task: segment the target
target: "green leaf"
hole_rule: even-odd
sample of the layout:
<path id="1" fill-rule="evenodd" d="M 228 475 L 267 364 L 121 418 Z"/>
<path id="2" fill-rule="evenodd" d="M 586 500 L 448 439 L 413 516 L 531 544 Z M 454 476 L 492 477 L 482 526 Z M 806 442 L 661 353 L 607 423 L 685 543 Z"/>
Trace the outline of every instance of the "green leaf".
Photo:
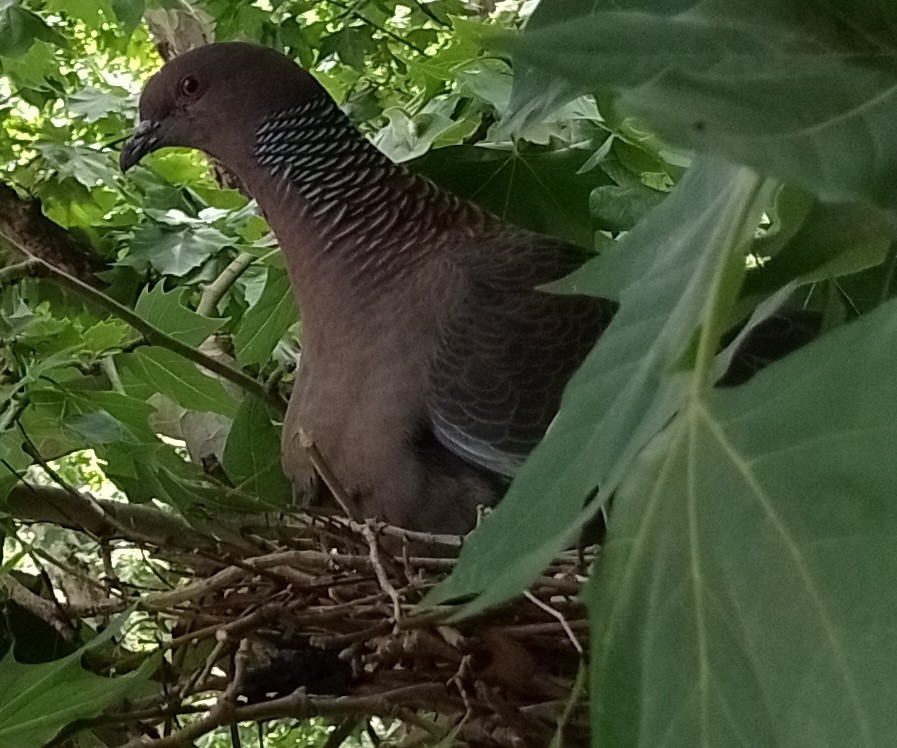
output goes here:
<path id="1" fill-rule="evenodd" d="M 598 228 L 616 232 L 629 230 L 652 209 L 661 203 L 667 194 L 642 185 L 621 186 L 617 185 L 603 185 L 591 191 L 589 203 L 592 217 Z"/>
<path id="2" fill-rule="evenodd" d="M 288 504 L 292 496 L 291 487 L 281 468 L 280 456 L 281 452 L 279 432 L 273 424 L 267 408 L 255 397 L 247 395 L 239 408 L 230 431 L 222 458 L 222 468 L 236 488 L 282 506 Z"/>
<path id="3" fill-rule="evenodd" d="M 818 0 L 809 12 L 803 0 L 722 0 L 712 3 L 685 0 L 663 3 L 639 0 L 593 5 L 590 12 L 565 0 L 543 0 L 539 7 L 552 7 L 551 20 L 518 39 L 496 39 L 496 46 L 512 48 L 516 59 L 558 76 L 577 90 L 610 90 L 616 93 L 621 108 L 645 120 L 672 143 L 706 152 L 716 148 L 764 172 L 791 180 L 832 201 L 868 200 L 892 208 L 897 181 L 897 143 L 891 134 L 897 102 L 897 74 L 895 66 L 897 10 L 891 3 L 865 2 L 848 6 L 837 0 Z M 521 103 L 544 95 L 544 80 L 537 81 L 542 90 L 524 82 L 515 94 Z"/>
<path id="4" fill-rule="evenodd" d="M 99 353 L 120 347 L 129 336 L 130 329 L 127 324 L 117 319 L 108 319 L 97 323 L 86 329 L 82 334 L 80 344 L 81 349 L 95 353 Z"/>
<path id="5" fill-rule="evenodd" d="M 832 745 L 890 745 L 897 741 L 893 663 L 897 657 L 897 553 L 897 459 L 897 379 L 893 374 L 893 352 L 897 347 L 897 302 L 890 302 L 863 319 L 840 328 L 732 390 L 697 390 L 677 417 L 632 466 L 618 491 L 596 578 L 587 593 L 592 629 L 592 702 L 596 744 L 620 746 Z"/>
<path id="6" fill-rule="evenodd" d="M 118 262 L 122 265 L 143 269 L 148 265 L 163 275 L 182 276 L 203 264 L 207 259 L 216 254 L 224 248 L 233 244 L 233 240 L 217 230 L 198 221 L 188 223 L 165 225 L 153 221 L 145 224 L 136 230 L 130 244 L 128 254 Z"/>
<path id="7" fill-rule="evenodd" d="M 578 170 L 592 154 L 592 149 L 576 147 L 550 148 L 521 143 L 514 145 L 485 147 L 462 145 L 434 150 L 411 164 L 413 169 L 426 175 L 448 190 L 474 201 L 512 223 L 537 232 L 556 236 L 588 247 L 592 247 L 592 227 L 589 212 L 589 194 L 596 185 L 610 182 L 609 178 L 598 172 L 578 174 Z"/>
<path id="8" fill-rule="evenodd" d="M 60 45 L 65 45 L 65 40 L 49 26 L 36 14 L 22 7 L 18 0 L 0 0 L 0 56 L 13 58 L 20 57 L 26 53 L 38 39 Z"/>
<path id="9" fill-rule="evenodd" d="M 264 291 L 259 299 L 243 317 L 234 337 L 235 354 L 241 365 L 264 365 L 269 360 L 274 348 L 289 328 L 297 319 L 297 312 L 288 277 L 285 272 L 269 269 Z"/>
<path id="10" fill-rule="evenodd" d="M 103 91 L 90 87 L 86 87 L 68 97 L 68 111 L 79 116 L 87 122 L 96 122 L 110 114 L 120 115 L 128 100 L 123 92 L 119 93 L 114 93 Z"/>
<path id="11" fill-rule="evenodd" d="M 99 29 L 104 22 L 112 20 L 114 16 L 109 0 L 48 0 L 47 9 L 55 13 L 61 13 L 71 18 L 83 21 L 89 29 Z"/>
<path id="12" fill-rule="evenodd" d="M 52 180 L 59 182 L 69 178 L 89 189 L 101 185 L 113 189 L 117 189 L 118 172 L 114 163 L 109 155 L 79 144 L 48 142 L 34 144 L 42 157 L 53 170 Z"/>
<path id="13" fill-rule="evenodd" d="M 470 133 L 477 126 L 472 122 L 457 122 L 451 118 L 451 107 L 427 107 L 422 111 L 410 116 L 399 107 L 390 108 L 384 112 L 390 122 L 372 140 L 377 147 L 394 161 L 401 162 L 423 156 L 437 140 L 454 131 L 462 135 Z"/>
<path id="14" fill-rule="evenodd" d="M 13 58 L 6 56 L 0 61 L 0 69 L 10 80 L 15 82 L 17 88 L 24 97 L 26 91 L 45 90 L 48 86 L 57 85 L 61 75 L 56 57 L 55 47 L 37 39 L 24 54 Z M 0 33 L 0 45 L 2 45 L 2 33 Z M 56 43 L 64 42 L 60 37 Z"/>
<path id="15" fill-rule="evenodd" d="M 21 664 L 14 659 L 11 649 L 0 662 L 0 746 L 7 748 L 41 748 L 50 743 L 62 728 L 76 720 L 97 716 L 105 709 L 122 701 L 144 687 L 158 663 L 155 658 L 149 658 L 138 668 L 124 675 L 114 678 L 100 677 L 81 668 L 81 660 L 85 652 L 105 643 L 119 627 L 112 626 L 86 646 L 63 659 L 35 665 Z"/>
<path id="16" fill-rule="evenodd" d="M 323 59 L 331 54 L 336 54 L 343 63 L 359 70 L 363 69 L 365 52 L 371 45 L 372 39 L 370 33 L 360 28 L 354 27 L 344 27 L 338 31 L 321 39 L 319 47 L 319 59 Z"/>
<path id="17" fill-rule="evenodd" d="M 126 34 L 130 35 L 137 27 L 142 22 L 146 4 L 144 0 L 112 0 L 112 5 L 115 15 L 121 23 Z"/>
<path id="18" fill-rule="evenodd" d="M 890 246 L 895 237 L 895 228 L 888 214 L 869 205 L 857 204 L 830 204 L 815 202 L 803 218 L 801 224 L 780 246 L 776 234 L 754 242 L 753 251 L 761 259 L 762 265 L 747 275 L 744 294 L 761 298 L 792 282 L 804 284 L 858 272 L 881 264 L 885 260 Z"/>
<path id="19" fill-rule="evenodd" d="M 225 324 L 229 320 L 221 318 L 212 318 L 198 314 L 185 306 L 184 299 L 190 290 L 183 288 L 176 288 L 166 293 L 161 282 L 150 288 L 144 288 L 135 305 L 135 312 L 146 321 L 177 340 L 193 347 L 197 347 Z"/>
<path id="20" fill-rule="evenodd" d="M 31 457 L 25 453 L 22 447 L 22 436 L 17 430 L 0 433 L 0 507 L 4 506 L 9 492 L 19 480 L 24 471 L 32 462 Z"/>
<path id="21" fill-rule="evenodd" d="M 68 419 L 67 425 L 83 437 L 90 445 L 97 445 L 126 442 L 135 442 L 130 432 L 120 421 L 105 411 L 101 410 L 77 415 Z"/>
<path id="22" fill-rule="evenodd" d="M 114 357 L 126 388 L 136 383 L 135 392 L 159 392 L 166 395 L 186 409 L 202 412 L 215 412 L 232 418 L 236 414 L 237 402 L 217 378 L 205 374 L 192 362 L 164 348 L 151 346 L 138 349 L 132 353 L 122 354 Z"/>
<path id="23" fill-rule="evenodd" d="M 95 390 L 95 383 L 84 377 L 38 389 L 31 389 L 29 393 L 30 404 L 20 419 L 24 430 L 46 458 L 53 458 L 73 450 L 120 441 L 131 446 L 157 443 L 156 435 L 149 428 L 148 419 L 153 410 L 144 400 L 113 392 Z"/>
<path id="24" fill-rule="evenodd" d="M 743 254 L 768 200 L 753 172 L 707 157 L 696 162 L 666 200 L 619 242 L 614 250 L 588 262 L 566 282 L 575 291 L 620 298 L 620 309 L 590 355 L 568 385 L 560 411 L 545 437 L 521 469 L 503 501 L 467 539 L 454 573 L 424 601 L 430 603 L 483 592 L 466 610 L 475 611 L 500 602 L 520 592 L 541 572 L 554 555 L 574 540 L 582 524 L 596 511 L 597 503 L 583 513 L 583 504 L 599 485 L 602 498 L 610 494 L 639 450 L 671 419 L 682 397 L 683 376 L 677 372 L 698 328 L 714 325 L 716 306 L 735 299 L 744 265 Z"/>

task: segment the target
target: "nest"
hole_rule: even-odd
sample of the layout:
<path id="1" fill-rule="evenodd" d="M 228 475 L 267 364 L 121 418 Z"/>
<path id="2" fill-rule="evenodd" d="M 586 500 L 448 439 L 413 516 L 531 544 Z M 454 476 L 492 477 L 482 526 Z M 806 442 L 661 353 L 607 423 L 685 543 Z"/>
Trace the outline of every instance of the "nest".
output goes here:
<path id="1" fill-rule="evenodd" d="M 558 557 L 523 597 L 477 616 L 455 621 L 456 607 L 421 608 L 421 599 L 454 568 L 460 538 L 412 533 L 394 527 L 302 513 L 267 516 L 215 516 L 214 530 L 189 524 L 161 508 L 98 499 L 67 489 L 21 486 L 10 495 L 9 506 L 21 522 L 62 525 L 93 537 L 100 557 L 92 566 L 52 560 L 42 577 L 56 588 L 43 598 L 6 578 L 8 597 L 75 642 L 78 620 L 106 621 L 129 611 L 127 634 L 111 651 L 90 650 L 84 664 L 99 674 L 121 674 L 161 648 L 166 657 L 154 675 L 156 691 L 91 721 L 119 732 L 113 745 L 166 747 L 191 746 L 198 737 L 227 724 L 322 716 L 335 725 L 328 748 L 342 744 L 340 738 L 376 715 L 394 726 L 386 746 L 577 746 L 589 743 L 583 684 L 587 621 L 578 595 L 595 550 L 566 552 Z M 139 563 L 140 581 L 117 578 L 111 553 L 135 549 L 152 561 Z"/>
<path id="2" fill-rule="evenodd" d="M 139 608 L 171 632 L 159 695 L 131 703 L 114 720 L 140 735 L 127 745 L 184 746 L 217 727 L 238 722 L 322 716 L 343 727 L 354 728 L 372 715 L 403 723 L 387 744 L 405 747 L 440 745 L 507 746 L 587 745 L 588 729 L 583 696 L 583 652 L 587 628 L 584 608 L 576 599 L 592 554 L 572 551 L 560 556 L 525 595 L 514 602 L 469 619 L 449 621 L 455 607 L 419 608 L 422 597 L 452 570 L 460 541 L 457 537 L 415 534 L 386 526 L 322 517 L 278 515 L 276 523 L 242 530 L 239 542 L 187 549 L 188 537 L 175 538 L 151 551 L 181 573 L 187 584 L 169 591 L 145 592 Z M 171 719 L 189 714 L 175 729 Z M 431 555 L 413 555 L 425 547 Z"/>

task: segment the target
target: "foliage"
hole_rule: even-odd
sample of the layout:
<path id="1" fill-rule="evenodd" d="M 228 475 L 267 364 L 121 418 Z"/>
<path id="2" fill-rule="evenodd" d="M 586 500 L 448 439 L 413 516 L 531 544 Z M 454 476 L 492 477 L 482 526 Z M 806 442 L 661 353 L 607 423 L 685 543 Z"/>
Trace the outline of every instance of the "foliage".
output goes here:
<path id="1" fill-rule="evenodd" d="M 894 597 L 884 591 L 892 572 L 888 548 L 894 541 L 893 402 L 887 352 L 893 349 L 894 303 L 885 303 L 865 319 L 831 333 L 734 391 L 716 391 L 714 356 L 728 325 L 764 298 L 780 299 L 803 284 L 805 299 L 822 301 L 831 321 L 869 308 L 849 290 L 853 283 L 873 283 L 876 304 L 891 296 L 889 246 L 893 238 L 892 170 L 885 112 L 891 109 L 894 12 L 882 3 L 863 3 L 848 11 L 841 5 L 788 3 L 659 3 L 634 1 L 591 10 L 544 1 L 523 38 L 496 41 L 514 52 L 516 64 L 558 74 L 572 90 L 596 90 L 609 99 L 607 109 L 648 122 L 671 143 L 703 152 L 670 196 L 609 252 L 588 264 L 568 282 L 583 291 L 619 295 L 622 310 L 569 387 L 559 419 L 517 478 L 506 500 L 466 545 L 458 568 L 433 601 L 480 591 L 469 612 L 502 601 L 529 583 L 543 566 L 615 494 L 605 552 L 589 593 L 593 653 L 591 693 L 596 744 L 869 744 L 893 739 L 897 725 L 887 704 L 896 691 L 885 662 L 895 643 L 892 627 L 878 625 L 894 616 Z M 548 95 L 531 82 L 523 77 L 514 95 L 521 105 Z M 877 229 L 849 231 L 850 216 L 865 213 Z M 752 238 L 765 210 L 772 222 L 764 237 Z M 775 179 L 787 179 L 811 193 L 798 196 Z M 752 254 L 760 269 L 747 271 L 743 257 Z"/>
<path id="2" fill-rule="evenodd" d="M 71 722 L 73 718 L 92 716 L 143 687 L 156 664 L 154 658 L 147 659 L 141 668 L 118 678 L 110 688 L 110 679 L 100 677 L 81 668 L 80 661 L 85 652 L 108 643 L 118 627 L 111 627 L 83 648 L 55 661 L 38 664 L 24 664 L 16 661 L 11 650 L 7 652 L 0 665 L 0 745 L 9 746 L 43 745 L 51 740 L 59 730 Z"/>
<path id="3" fill-rule="evenodd" d="M 456 571 L 429 600 L 468 599 L 467 614 L 496 605 L 522 592 L 614 496 L 607 544 L 586 594 L 592 640 L 590 695 L 596 744 L 726 745 L 740 742 L 861 744 L 894 742 L 893 579 L 894 395 L 888 364 L 895 342 L 894 267 L 894 9 L 885 2 L 694 0 L 542 1 L 522 36 L 496 32 L 522 23 L 517 6 L 481 7 L 456 0 L 389 2 L 200 0 L 177 11 L 140 0 L 3 0 L 0 4 L 0 158 L 6 183 L 32 197 L 99 271 L 84 278 L 121 306 L 97 306 L 97 293 L 55 279 L 11 274 L 30 237 L 0 215 L 0 237 L 10 261 L 0 275 L 0 502 L 32 463 L 91 451 L 128 502 L 182 520 L 191 533 L 238 542 L 236 526 L 251 514 L 287 507 L 291 493 L 277 466 L 277 402 L 289 388 L 299 327 L 283 266 L 262 220 L 239 192 L 220 188 L 201 157 L 176 150 L 155 154 L 124 179 L 117 170 L 114 145 L 134 118 L 133 94 L 160 61 L 150 35 L 174 34 L 172 18 L 213 19 L 216 39 L 249 38 L 285 50 L 310 69 L 381 149 L 510 220 L 603 251 L 557 289 L 607 295 L 622 303 L 613 324 L 568 388 L 561 413 L 501 504 L 468 540 Z M 827 330 L 820 340 L 733 390 L 714 388 L 740 324 L 756 325 L 782 303 L 819 309 Z M 21 552 L 40 568 L 47 564 L 36 535 Z M 177 584 L 166 564 L 154 564 L 144 578 Z M 24 530 L 10 519 L 4 532 L 22 541 Z"/>

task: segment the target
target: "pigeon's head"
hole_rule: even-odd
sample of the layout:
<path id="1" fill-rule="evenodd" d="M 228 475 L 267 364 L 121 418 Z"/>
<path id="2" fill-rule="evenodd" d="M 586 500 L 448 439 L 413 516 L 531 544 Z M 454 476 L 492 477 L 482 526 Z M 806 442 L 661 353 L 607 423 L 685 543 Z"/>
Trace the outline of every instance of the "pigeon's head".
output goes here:
<path id="1" fill-rule="evenodd" d="M 200 149 L 220 159 L 228 166 L 235 167 L 251 153 L 256 130 L 262 121 L 272 113 L 305 104 L 311 99 L 327 95 L 312 77 L 289 58 L 269 48 L 242 42 L 225 42 L 203 46 L 176 57 L 167 63 L 149 80 L 140 97 L 138 122 L 135 132 L 124 144 L 120 156 L 120 167 L 126 170 L 140 161 L 146 154 L 168 146 L 180 146 Z"/>

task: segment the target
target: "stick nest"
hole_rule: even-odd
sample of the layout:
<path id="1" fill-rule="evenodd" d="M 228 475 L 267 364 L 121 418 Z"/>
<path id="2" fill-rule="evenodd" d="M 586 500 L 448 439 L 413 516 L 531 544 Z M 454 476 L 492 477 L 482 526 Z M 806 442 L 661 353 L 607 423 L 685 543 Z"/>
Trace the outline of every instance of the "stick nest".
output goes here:
<path id="1" fill-rule="evenodd" d="M 456 607 L 420 608 L 422 597 L 453 569 L 459 538 L 408 533 L 393 527 L 322 517 L 277 515 L 276 521 L 242 530 L 239 537 L 197 547 L 196 538 L 174 537 L 147 550 L 184 580 L 172 590 L 142 591 L 138 609 L 158 628 L 170 632 L 158 695 L 132 702 L 114 718 L 134 737 L 127 746 L 189 746 L 200 736 L 220 726 L 249 721 L 324 716 L 338 725 L 353 727 L 373 715 L 403 723 L 384 746 L 510 746 L 588 745 L 588 730 L 582 683 L 587 627 L 585 612 L 577 597 L 593 552 L 570 551 L 557 558 L 524 596 L 491 611 L 460 621 L 449 620 Z M 107 615 L 123 609 L 124 598 L 109 598 L 82 611 L 83 616 Z"/>

